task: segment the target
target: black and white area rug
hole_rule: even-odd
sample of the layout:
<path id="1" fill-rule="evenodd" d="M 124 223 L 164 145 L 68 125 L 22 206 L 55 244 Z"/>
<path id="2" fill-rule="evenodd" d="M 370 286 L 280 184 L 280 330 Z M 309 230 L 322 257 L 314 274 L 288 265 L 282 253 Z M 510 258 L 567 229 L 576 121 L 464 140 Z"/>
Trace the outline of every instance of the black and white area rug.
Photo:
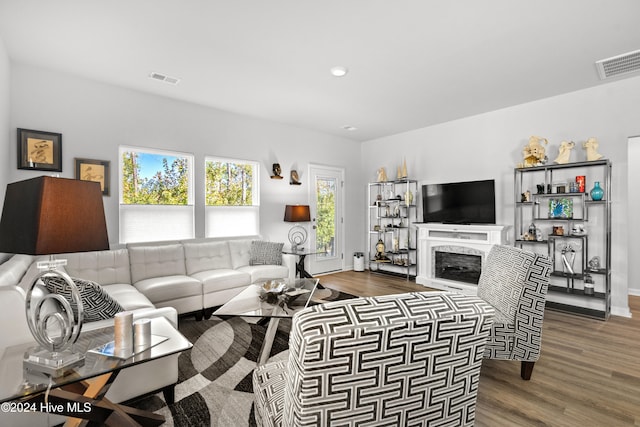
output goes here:
<path id="1" fill-rule="evenodd" d="M 227 316 L 223 317 L 213 317 L 209 320 L 197 321 L 190 317 L 179 319 L 179 331 L 193 343 L 193 348 L 179 356 L 179 377 L 175 393 L 175 402 L 172 406 L 165 403 L 162 393 L 134 401 L 131 406 L 161 414 L 166 418 L 165 426 L 189 426 L 240 427 L 255 426 L 253 401 L 252 374 L 257 361 L 266 330 L 266 325 L 256 324 L 259 319 Z M 288 334 L 291 324 L 289 319 L 282 319 L 280 323 L 272 348 L 270 361 L 285 360 L 288 355 Z M 324 288 L 319 294 L 324 301 L 353 298 L 353 296 Z"/>

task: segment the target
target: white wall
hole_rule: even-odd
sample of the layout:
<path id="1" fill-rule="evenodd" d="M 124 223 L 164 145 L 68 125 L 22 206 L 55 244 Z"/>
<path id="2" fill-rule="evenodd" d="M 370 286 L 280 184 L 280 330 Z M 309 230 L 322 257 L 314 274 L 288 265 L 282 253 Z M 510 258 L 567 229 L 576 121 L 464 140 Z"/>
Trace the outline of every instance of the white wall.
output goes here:
<path id="1" fill-rule="evenodd" d="M 628 245 L 638 245 L 638 240 L 627 240 L 627 136 L 640 134 L 640 77 L 635 77 L 559 96 L 371 141 L 362 145 L 362 162 L 366 180 L 373 180 L 375 170 L 383 165 L 392 173 L 405 156 L 410 177 L 429 183 L 495 178 L 496 182 L 497 223 L 513 225 L 513 167 L 522 160 L 522 149 L 531 135 L 543 136 L 549 140 L 548 153 L 551 161 L 557 156 L 560 142 L 566 140 L 581 142 L 592 136 L 599 140 L 601 153 L 611 160 L 613 165 L 612 192 L 612 313 L 629 316 L 627 290 Z M 583 148 L 575 148 L 571 161 L 586 160 Z"/>
<path id="2" fill-rule="evenodd" d="M 302 204 L 308 202 L 308 180 L 306 174 L 310 162 L 346 168 L 346 247 L 345 260 L 349 260 L 348 254 L 361 249 L 362 239 L 359 233 L 361 202 L 360 144 L 351 140 L 147 94 L 30 66 L 13 63 L 12 67 L 11 138 L 15 140 L 17 127 L 63 133 L 63 177 L 74 177 L 74 157 L 109 160 L 111 164 L 111 196 L 104 199 L 110 243 L 118 242 L 118 145 L 148 147 L 194 153 L 196 161 L 196 237 L 204 236 L 204 156 L 211 155 L 259 161 L 261 165 L 261 234 L 272 240 L 287 242 L 288 224 L 283 222 L 284 204 Z M 11 182 L 37 176 L 43 172 L 17 170 L 13 162 L 9 162 Z M 272 181 L 269 177 L 273 162 L 280 162 L 286 179 Z M 299 171 L 303 185 L 291 186 L 287 178 L 292 167 Z M 9 158 L 16 159 L 16 147 L 12 143 Z"/>
<path id="3" fill-rule="evenodd" d="M 6 159 L 5 167 L 0 167 L 0 200 L 4 201 L 4 196 L 7 185 L 9 181 L 10 170 L 11 166 L 16 167 L 10 161 L 16 158 L 10 156 L 11 137 L 10 126 L 10 61 L 2 38 L 0 36 L 0 153 L 2 153 L 2 158 Z"/>

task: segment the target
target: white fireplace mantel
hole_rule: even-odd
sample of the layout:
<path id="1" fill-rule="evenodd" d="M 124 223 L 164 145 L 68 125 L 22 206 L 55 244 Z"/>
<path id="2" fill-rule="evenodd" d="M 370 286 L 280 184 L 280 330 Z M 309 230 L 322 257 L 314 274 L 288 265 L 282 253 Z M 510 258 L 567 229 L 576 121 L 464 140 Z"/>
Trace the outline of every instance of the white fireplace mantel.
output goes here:
<path id="1" fill-rule="evenodd" d="M 444 279 L 436 277 L 433 258 L 435 250 L 465 254 L 476 254 L 481 257 L 483 266 L 490 248 L 496 244 L 506 244 L 508 240 L 508 226 L 500 225 L 468 225 L 433 223 L 414 224 L 418 230 L 418 250 L 417 254 L 418 268 L 416 282 L 425 286 L 448 291 L 460 292 L 473 295 L 477 293 L 477 285 L 473 284 Z"/>

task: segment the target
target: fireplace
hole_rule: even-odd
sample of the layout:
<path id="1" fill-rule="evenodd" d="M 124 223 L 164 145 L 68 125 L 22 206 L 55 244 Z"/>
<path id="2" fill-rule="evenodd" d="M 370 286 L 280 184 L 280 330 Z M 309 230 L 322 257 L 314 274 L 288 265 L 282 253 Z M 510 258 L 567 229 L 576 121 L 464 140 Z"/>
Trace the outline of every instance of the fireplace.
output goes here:
<path id="1" fill-rule="evenodd" d="M 494 244 L 506 244 L 508 239 L 507 232 L 507 227 L 496 225 L 458 225 L 428 223 L 416 225 L 419 231 L 418 236 L 418 273 L 415 282 L 432 288 L 469 294 L 477 294 L 477 286 L 484 261 L 489 251 Z"/>
<path id="2" fill-rule="evenodd" d="M 480 277 L 482 265 L 482 254 L 473 254 L 453 252 L 442 251 L 437 248 L 432 248 L 433 252 L 434 274 L 436 278 L 461 282 L 477 285 Z"/>

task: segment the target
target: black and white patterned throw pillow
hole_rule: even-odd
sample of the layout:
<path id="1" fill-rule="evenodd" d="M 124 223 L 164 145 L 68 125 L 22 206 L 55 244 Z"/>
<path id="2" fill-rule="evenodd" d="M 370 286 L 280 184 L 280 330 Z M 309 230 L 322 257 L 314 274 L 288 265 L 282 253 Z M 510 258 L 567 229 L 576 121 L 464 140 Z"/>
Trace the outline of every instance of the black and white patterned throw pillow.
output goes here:
<path id="1" fill-rule="evenodd" d="M 90 322 L 95 321 L 113 318 L 116 313 L 124 311 L 124 308 L 116 301 L 97 283 L 85 279 L 72 278 L 80 294 L 83 305 L 84 321 Z M 71 290 L 66 281 L 61 276 L 43 276 L 42 280 L 49 292 L 59 294 L 69 301 L 75 316 L 77 316 L 77 306 L 73 301 Z"/>

